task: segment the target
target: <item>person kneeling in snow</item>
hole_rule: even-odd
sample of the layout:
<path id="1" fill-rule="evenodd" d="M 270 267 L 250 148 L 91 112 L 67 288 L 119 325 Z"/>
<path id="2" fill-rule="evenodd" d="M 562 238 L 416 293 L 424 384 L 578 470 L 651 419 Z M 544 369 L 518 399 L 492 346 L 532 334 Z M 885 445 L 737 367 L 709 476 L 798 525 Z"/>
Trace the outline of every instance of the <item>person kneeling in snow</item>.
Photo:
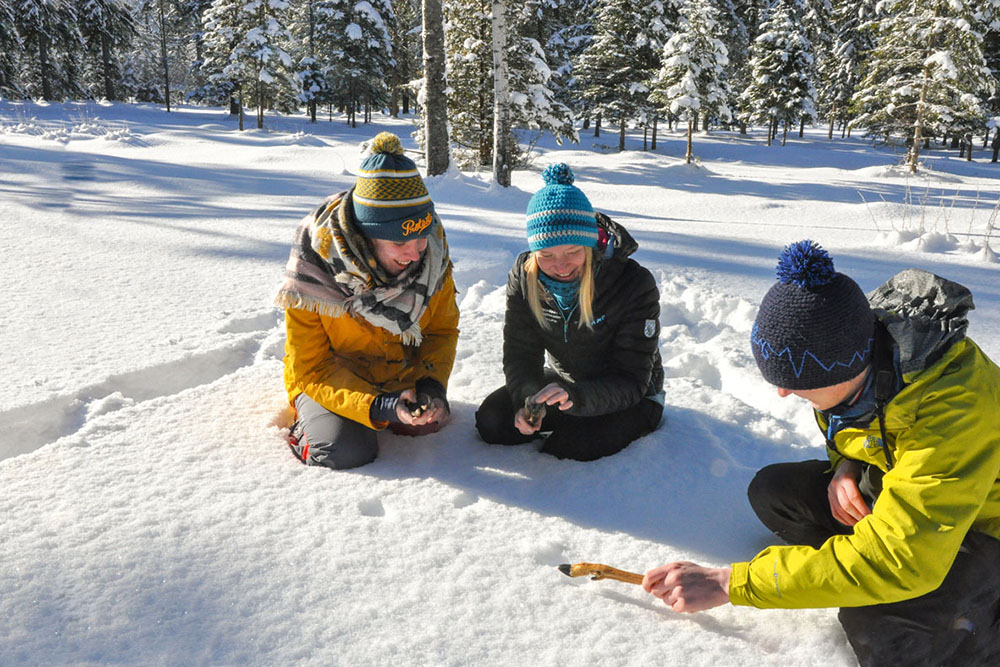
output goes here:
<path id="1" fill-rule="evenodd" d="M 455 358 L 459 318 L 447 241 L 429 195 L 413 161 L 404 155 L 397 136 L 384 131 L 373 139 L 354 188 L 331 197 L 303 220 L 298 229 L 276 304 L 285 309 L 287 333 L 284 379 L 289 398 L 297 414 L 289 436 L 292 450 L 304 463 L 344 470 L 374 461 L 378 451 L 376 431 L 387 426 L 396 433 L 416 435 L 438 431 L 450 415 L 445 389 Z"/>
<path id="2" fill-rule="evenodd" d="M 786 247 L 778 264 L 778 281 L 764 297 L 750 337 L 759 370 L 782 398 L 792 393 L 809 401 L 825 436 L 830 460 L 773 464 L 759 471 L 748 489 L 749 502 L 764 524 L 791 546 L 771 546 L 749 562 L 725 568 L 705 568 L 692 563 L 672 563 L 646 572 L 642 586 L 677 611 L 695 612 L 728 603 L 766 608 L 840 607 L 839 619 L 861 665 L 1000 665 L 1000 407 L 1000 369 L 965 334 L 972 297 L 966 287 L 914 268 L 899 273 L 867 297 L 853 280 L 835 270 L 828 254 L 809 240 Z"/>
<path id="3" fill-rule="evenodd" d="M 628 256 L 639 247 L 626 230 L 603 214 L 595 213 L 585 194 L 573 185 L 574 176 L 566 164 L 555 164 L 542 172 L 546 185 L 531 198 L 527 211 L 528 251 L 517 258 L 508 279 L 502 362 L 507 383 L 485 399 L 476 414 L 476 426 L 482 438 L 490 444 L 519 445 L 547 433 L 542 451 L 561 458 L 591 460 L 616 453 L 637 438 L 657 428 L 663 412 L 663 372 L 659 349 L 659 292 L 652 274 Z M 545 369 L 546 352 L 551 366 Z"/>

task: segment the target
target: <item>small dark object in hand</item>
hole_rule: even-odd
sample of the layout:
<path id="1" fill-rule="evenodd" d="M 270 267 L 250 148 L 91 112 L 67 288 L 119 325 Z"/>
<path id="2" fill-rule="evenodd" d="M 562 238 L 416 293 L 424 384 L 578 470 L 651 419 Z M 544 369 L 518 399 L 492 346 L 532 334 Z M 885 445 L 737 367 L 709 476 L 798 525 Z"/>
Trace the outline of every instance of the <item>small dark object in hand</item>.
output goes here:
<path id="1" fill-rule="evenodd" d="M 524 409 L 525 411 L 525 421 L 532 427 L 537 426 L 540 422 L 544 412 L 545 404 L 532 401 L 530 396 L 525 399 Z"/>
<path id="2" fill-rule="evenodd" d="M 426 410 L 430 409 L 432 401 L 431 397 L 425 393 L 419 393 L 416 397 L 416 401 L 412 401 L 404 400 L 404 405 L 413 417 L 420 417 Z"/>

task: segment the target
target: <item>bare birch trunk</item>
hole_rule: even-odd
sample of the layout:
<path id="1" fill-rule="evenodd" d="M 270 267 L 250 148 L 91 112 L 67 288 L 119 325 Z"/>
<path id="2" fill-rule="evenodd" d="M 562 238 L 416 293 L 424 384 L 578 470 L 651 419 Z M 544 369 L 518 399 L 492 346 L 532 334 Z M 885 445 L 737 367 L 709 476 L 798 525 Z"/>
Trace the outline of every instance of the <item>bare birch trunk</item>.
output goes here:
<path id="1" fill-rule="evenodd" d="M 506 49 L 507 45 L 506 5 L 505 0 L 492 0 L 492 46 L 494 81 L 493 175 L 496 182 L 503 187 L 509 187 L 511 183 L 511 163 L 512 155 L 508 79 Z"/>

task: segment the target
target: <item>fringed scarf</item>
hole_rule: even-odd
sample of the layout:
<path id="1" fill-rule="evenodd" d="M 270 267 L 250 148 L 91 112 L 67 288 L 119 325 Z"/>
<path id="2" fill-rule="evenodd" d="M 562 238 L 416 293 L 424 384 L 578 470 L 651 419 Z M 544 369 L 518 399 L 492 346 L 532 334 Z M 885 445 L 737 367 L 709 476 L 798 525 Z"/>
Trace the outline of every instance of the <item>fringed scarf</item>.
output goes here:
<path id="1" fill-rule="evenodd" d="M 354 224 L 350 191 L 330 197 L 325 204 L 303 219 L 297 230 L 286 268 L 285 279 L 274 300 L 277 307 L 305 309 L 324 316 L 335 317 L 347 314 L 359 317 L 400 337 L 405 345 L 419 345 L 422 339 L 419 321 L 431 297 L 440 287 L 450 263 L 447 243 L 441 223 L 435 213 L 424 257 L 395 277 L 389 276 L 376 260 L 369 243 Z"/>

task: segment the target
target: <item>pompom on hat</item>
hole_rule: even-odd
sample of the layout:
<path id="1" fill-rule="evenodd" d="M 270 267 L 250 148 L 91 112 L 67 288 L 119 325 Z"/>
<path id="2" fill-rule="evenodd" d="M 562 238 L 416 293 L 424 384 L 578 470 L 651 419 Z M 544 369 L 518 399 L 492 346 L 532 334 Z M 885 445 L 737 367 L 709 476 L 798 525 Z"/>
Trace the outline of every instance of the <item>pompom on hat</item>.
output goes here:
<path id="1" fill-rule="evenodd" d="M 381 132 L 373 138 L 369 145 L 368 154 L 361 163 L 359 175 L 352 193 L 353 210 L 356 222 L 362 233 L 369 238 L 402 242 L 422 237 L 429 233 L 433 219 L 433 205 L 429 194 L 413 160 L 405 156 L 398 136 L 388 132 Z"/>
<path id="2" fill-rule="evenodd" d="M 546 185 L 534 194 L 529 202 L 526 213 L 527 234 L 529 249 L 533 251 L 559 245 L 579 245 L 596 248 L 599 234 L 594 210 L 588 199 L 581 190 L 573 185 L 575 178 L 569 166 L 563 163 L 548 165 L 541 175 Z"/>
<path id="3" fill-rule="evenodd" d="M 867 298 L 857 283 L 847 276 L 835 271 L 832 258 L 822 247 L 810 240 L 803 240 L 785 247 L 777 265 L 777 281 L 764 296 L 751 332 L 751 345 L 759 370 L 769 383 L 781 388 L 805 390 L 831 386 L 854 378 L 870 364 L 874 345 L 874 317 Z"/>

